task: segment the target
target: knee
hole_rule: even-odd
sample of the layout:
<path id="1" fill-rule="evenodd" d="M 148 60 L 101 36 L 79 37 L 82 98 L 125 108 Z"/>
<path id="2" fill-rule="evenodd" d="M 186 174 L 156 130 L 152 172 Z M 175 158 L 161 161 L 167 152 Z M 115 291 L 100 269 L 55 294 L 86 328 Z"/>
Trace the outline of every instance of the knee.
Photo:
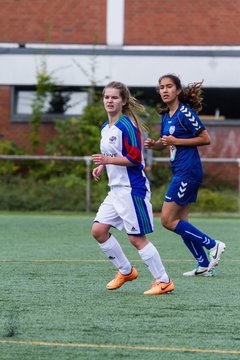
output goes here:
<path id="1" fill-rule="evenodd" d="M 91 233 L 94 238 L 99 242 L 101 243 L 106 241 L 109 237 L 109 231 L 106 231 L 100 224 L 96 223 L 94 223 L 92 227 Z"/>
<path id="2" fill-rule="evenodd" d="M 134 247 L 138 249 L 139 247 L 139 240 L 137 236 L 131 237 L 129 235 L 129 239 L 131 243 Z"/>
<path id="3" fill-rule="evenodd" d="M 138 250 L 140 250 L 144 247 L 149 243 L 147 237 L 145 235 L 133 236 L 129 235 L 129 239 L 132 245 Z"/>
<path id="4" fill-rule="evenodd" d="M 162 213 L 161 219 L 161 223 L 163 227 L 169 230 L 173 230 L 173 225 L 171 219 L 167 216 L 163 214 Z"/>
<path id="5" fill-rule="evenodd" d="M 92 227 L 91 233 L 92 235 L 96 240 L 100 237 L 101 233 L 100 228 L 94 224 Z"/>

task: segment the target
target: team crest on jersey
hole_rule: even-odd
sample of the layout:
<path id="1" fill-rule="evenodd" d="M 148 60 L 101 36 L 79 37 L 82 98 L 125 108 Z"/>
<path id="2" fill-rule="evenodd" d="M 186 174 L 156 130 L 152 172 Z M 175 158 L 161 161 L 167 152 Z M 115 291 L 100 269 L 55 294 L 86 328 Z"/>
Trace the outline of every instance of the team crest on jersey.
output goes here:
<path id="1" fill-rule="evenodd" d="M 115 143 L 117 138 L 114 136 L 113 136 L 109 138 L 109 143 L 114 144 Z"/>
<path id="2" fill-rule="evenodd" d="M 170 135 L 174 134 L 175 130 L 175 126 L 170 126 L 169 131 Z"/>

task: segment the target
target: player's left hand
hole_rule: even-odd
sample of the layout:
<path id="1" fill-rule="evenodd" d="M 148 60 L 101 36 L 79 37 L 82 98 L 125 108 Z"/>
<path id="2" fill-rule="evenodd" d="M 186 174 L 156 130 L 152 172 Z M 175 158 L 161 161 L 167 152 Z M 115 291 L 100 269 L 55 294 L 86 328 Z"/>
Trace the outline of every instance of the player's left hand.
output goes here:
<path id="1" fill-rule="evenodd" d="M 149 138 L 147 138 L 144 142 L 144 147 L 147 149 L 152 149 L 154 147 L 155 141 L 153 139 Z"/>
<path id="2" fill-rule="evenodd" d="M 161 139 L 162 143 L 164 146 L 175 145 L 176 139 L 174 136 L 170 135 L 169 136 L 164 135 Z"/>

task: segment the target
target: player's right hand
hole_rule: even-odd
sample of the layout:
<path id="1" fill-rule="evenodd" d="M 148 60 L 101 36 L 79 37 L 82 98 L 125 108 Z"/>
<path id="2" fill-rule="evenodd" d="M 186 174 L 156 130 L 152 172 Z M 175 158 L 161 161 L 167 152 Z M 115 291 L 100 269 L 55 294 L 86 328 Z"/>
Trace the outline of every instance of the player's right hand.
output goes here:
<path id="1" fill-rule="evenodd" d="M 152 149 L 154 147 L 155 141 L 152 139 L 151 138 L 147 138 L 144 143 L 144 147 L 148 149 Z"/>
<path id="2" fill-rule="evenodd" d="M 100 180 L 100 176 L 101 174 L 104 170 L 104 165 L 99 165 L 99 166 L 93 169 L 92 174 L 95 180 L 95 181 L 99 181 Z"/>

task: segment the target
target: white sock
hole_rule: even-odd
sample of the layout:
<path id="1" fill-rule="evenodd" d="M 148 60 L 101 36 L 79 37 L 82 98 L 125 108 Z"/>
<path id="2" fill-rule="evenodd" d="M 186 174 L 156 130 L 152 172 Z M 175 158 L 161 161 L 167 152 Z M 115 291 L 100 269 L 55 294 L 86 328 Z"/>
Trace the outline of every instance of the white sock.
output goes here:
<path id="1" fill-rule="evenodd" d="M 157 250 L 154 245 L 150 242 L 144 247 L 144 248 L 138 251 L 140 256 L 142 259 L 144 263 L 148 268 L 152 275 L 154 279 L 163 282 L 169 282 L 169 278 L 162 263 L 161 258 Z"/>
<path id="2" fill-rule="evenodd" d="M 116 238 L 112 235 L 111 235 L 109 239 L 103 243 L 102 244 L 98 243 L 102 251 L 107 255 L 109 259 L 120 272 L 125 275 L 130 274 L 132 270 L 132 267 L 129 261 L 125 255 L 121 247 Z"/>

